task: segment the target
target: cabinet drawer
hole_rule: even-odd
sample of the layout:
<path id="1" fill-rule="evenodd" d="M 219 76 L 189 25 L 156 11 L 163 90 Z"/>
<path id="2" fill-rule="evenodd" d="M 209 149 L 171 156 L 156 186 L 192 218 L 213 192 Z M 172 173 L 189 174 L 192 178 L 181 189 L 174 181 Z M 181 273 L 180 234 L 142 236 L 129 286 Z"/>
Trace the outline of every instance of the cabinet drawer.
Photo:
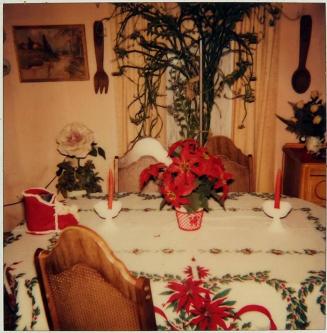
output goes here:
<path id="1" fill-rule="evenodd" d="M 290 144 L 286 144 L 283 148 L 283 193 L 287 195 L 298 197 L 317 204 L 326 207 L 326 160 L 317 156 L 310 154 L 308 154 L 304 146 Z"/>
<path id="2" fill-rule="evenodd" d="M 306 189 L 304 192 L 304 199 L 315 203 L 324 206 L 326 206 L 326 180 L 325 176 L 310 176 L 305 183 L 305 187 Z"/>
<path id="3" fill-rule="evenodd" d="M 325 177 L 326 175 L 326 170 L 324 166 L 317 168 L 315 168 L 311 167 L 309 172 L 310 176 L 318 176 Z"/>

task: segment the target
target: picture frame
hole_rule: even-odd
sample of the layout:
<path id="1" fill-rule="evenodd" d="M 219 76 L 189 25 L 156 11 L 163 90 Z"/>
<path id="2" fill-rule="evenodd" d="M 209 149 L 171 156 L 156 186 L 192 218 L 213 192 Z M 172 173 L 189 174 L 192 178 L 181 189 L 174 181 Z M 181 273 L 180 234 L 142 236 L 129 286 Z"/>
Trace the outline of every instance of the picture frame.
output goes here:
<path id="1" fill-rule="evenodd" d="M 85 35 L 85 26 L 80 24 L 72 25 L 50 25 L 28 26 L 13 26 L 14 41 L 19 69 L 20 79 L 21 82 L 69 81 L 74 81 L 89 80 L 89 73 L 86 42 Z"/>

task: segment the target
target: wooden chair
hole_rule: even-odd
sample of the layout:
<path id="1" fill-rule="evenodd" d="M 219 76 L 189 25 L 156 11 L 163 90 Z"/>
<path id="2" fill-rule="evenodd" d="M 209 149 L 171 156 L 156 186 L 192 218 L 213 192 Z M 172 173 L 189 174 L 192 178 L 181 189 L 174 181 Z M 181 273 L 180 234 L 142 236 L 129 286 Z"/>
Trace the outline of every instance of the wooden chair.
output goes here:
<path id="1" fill-rule="evenodd" d="M 150 284 L 147 278 L 134 278 L 129 272 L 126 267 L 115 255 L 102 238 L 89 228 L 82 226 L 73 226 L 64 229 L 55 247 L 50 251 L 38 249 L 35 254 L 35 262 L 50 329 L 59 330 L 156 330 L 156 326 Z"/>
<path id="2" fill-rule="evenodd" d="M 255 192 L 255 182 L 253 164 L 253 160 L 252 155 L 247 155 L 243 154 L 241 150 L 235 146 L 232 140 L 224 136 L 213 136 L 208 139 L 206 146 L 209 153 L 214 155 L 218 155 L 222 160 L 226 170 L 227 171 L 232 173 L 234 177 L 234 182 L 229 186 L 230 191 L 239 192 Z"/>
<path id="3" fill-rule="evenodd" d="M 171 162 L 167 152 L 158 140 L 148 137 L 150 138 L 144 138 L 136 142 L 132 149 L 127 152 L 121 157 L 115 156 L 114 162 L 115 176 L 115 192 L 140 192 L 139 180 L 139 176 L 144 169 L 150 165 L 160 162 L 169 165 Z M 158 192 L 158 187 L 152 180 L 144 187 L 143 192 L 147 193 L 152 192 Z"/>

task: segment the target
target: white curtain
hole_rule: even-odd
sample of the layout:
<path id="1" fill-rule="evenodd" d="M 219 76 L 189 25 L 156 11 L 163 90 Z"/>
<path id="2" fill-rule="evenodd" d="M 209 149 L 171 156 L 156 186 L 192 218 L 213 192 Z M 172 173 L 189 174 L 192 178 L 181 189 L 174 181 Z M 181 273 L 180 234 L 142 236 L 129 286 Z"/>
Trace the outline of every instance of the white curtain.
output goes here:
<path id="1" fill-rule="evenodd" d="M 253 13 L 250 18 L 246 17 L 238 27 L 239 32 L 254 31 L 262 31 L 264 37 L 257 46 L 254 55 L 254 70 L 257 80 L 254 85 L 256 102 L 247 105 L 247 116 L 244 122 L 244 128 L 241 127 L 242 122 L 245 112 L 243 100 L 234 100 L 233 111 L 233 132 L 232 137 L 236 145 L 245 153 L 253 155 L 254 159 L 256 186 L 256 191 L 265 192 L 272 192 L 274 181 L 274 164 L 272 159 L 275 153 L 275 135 L 276 119 L 275 115 L 277 102 L 278 72 L 279 36 L 279 26 L 278 21 L 275 27 L 269 26 L 267 21 L 263 26 L 259 24 L 255 16 L 262 13 Z M 259 11 L 264 10 L 260 7 Z"/>

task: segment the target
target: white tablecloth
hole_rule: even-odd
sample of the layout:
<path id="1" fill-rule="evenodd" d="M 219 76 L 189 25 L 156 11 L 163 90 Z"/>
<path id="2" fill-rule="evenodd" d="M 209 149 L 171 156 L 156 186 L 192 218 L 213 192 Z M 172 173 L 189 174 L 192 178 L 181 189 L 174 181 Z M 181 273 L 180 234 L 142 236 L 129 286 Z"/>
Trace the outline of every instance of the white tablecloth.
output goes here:
<path id="1" fill-rule="evenodd" d="M 160 212 L 159 207 L 162 198 L 144 194 L 119 194 L 123 209 L 112 222 L 105 222 L 94 213 L 93 206 L 101 198 L 70 200 L 68 204 L 78 204 L 80 223 L 95 230 L 107 241 L 116 254 L 135 275 L 150 277 L 154 303 L 157 309 L 156 320 L 159 329 L 224 329 L 248 329 L 259 330 L 272 328 L 283 329 L 324 329 L 325 322 L 325 209 L 314 204 L 295 198 L 282 198 L 292 204 L 293 209 L 282 221 L 283 228 L 280 232 L 271 230 L 272 219 L 264 214 L 261 204 L 272 197 L 263 193 L 230 193 L 223 210 L 215 201 L 210 202 L 210 212 L 204 214 L 201 230 L 187 232 L 178 228 L 174 211 L 168 205 Z M 14 229 L 9 239 L 5 241 L 4 254 L 5 271 L 10 280 L 6 282 L 7 290 L 17 296 L 18 312 L 17 329 L 43 330 L 48 328 L 33 264 L 33 257 L 36 247 L 51 248 L 58 237 L 56 233 L 40 236 L 26 234 L 24 224 Z"/>

